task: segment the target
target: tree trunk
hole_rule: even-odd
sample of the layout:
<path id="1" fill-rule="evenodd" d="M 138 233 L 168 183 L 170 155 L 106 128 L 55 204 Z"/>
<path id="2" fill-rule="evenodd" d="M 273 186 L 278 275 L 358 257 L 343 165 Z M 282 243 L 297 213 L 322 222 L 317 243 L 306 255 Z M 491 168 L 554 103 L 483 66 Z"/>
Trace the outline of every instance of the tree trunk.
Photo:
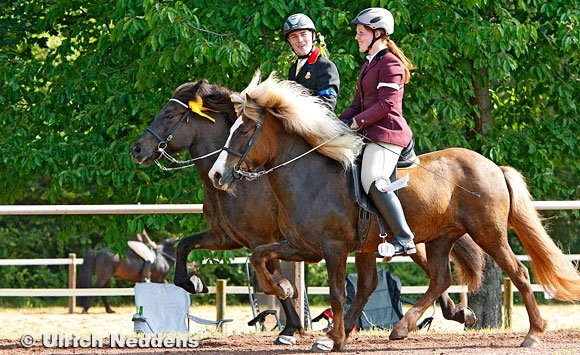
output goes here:
<path id="1" fill-rule="evenodd" d="M 483 276 L 483 281 L 482 286 L 479 291 L 473 294 L 469 298 L 469 306 L 475 313 L 477 317 L 477 321 L 474 325 L 466 326 L 466 329 L 500 328 L 502 325 L 502 300 L 503 300 L 501 287 L 502 285 L 502 271 L 490 257 L 486 254 L 486 265 Z"/>
<path id="2" fill-rule="evenodd" d="M 501 288 L 502 282 L 502 271 L 494 261 L 486 254 L 486 267 L 483 272 L 483 279 L 482 286 L 478 292 L 473 294 L 469 298 L 469 305 L 474 311 L 477 317 L 477 321 L 474 325 L 466 327 L 476 329 L 501 327 L 502 323 L 502 300 L 503 300 Z M 472 99 L 471 104 L 477 105 L 479 114 L 474 116 L 475 127 L 474 131 L 468 131 L 468 139 L 473 137 L 474 132 L 475 133 L 484 135 L 492 131 L 493 121 L 491 113 L 492 106 L 489 91 L 489 85 L 485 83 L 488 76 L 488 70 L 484 68 L 475 74 L 484 79 L 474 79 L 473 83 L 475 96 Z"/>
<path id="3" fill-rule="evenodd" d="M 492 131 L 493 123 L 493 119 L 491 114 L 492 108 L 489 92 L 489 85 L 481 82 L 475 78 L 472 82 L 475 96 L 472 98 L 470 104 L 478 106 L 478 115 L 474 114 L 473 119 L 475 124 L 474 130 L 468 130 L 467 139 L 470 140 L 474 138 L 476 133 L 484 135 Z M 488 69 L 484 68 L 478 73 L 481 78 L 487 78 Z"/>

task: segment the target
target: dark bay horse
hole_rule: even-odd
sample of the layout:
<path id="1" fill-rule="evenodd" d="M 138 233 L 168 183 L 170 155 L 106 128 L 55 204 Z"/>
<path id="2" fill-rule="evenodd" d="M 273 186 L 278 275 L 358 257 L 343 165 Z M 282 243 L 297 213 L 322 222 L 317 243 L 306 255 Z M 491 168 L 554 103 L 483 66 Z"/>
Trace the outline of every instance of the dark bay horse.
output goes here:
<path id="1" fill-rule="evenodd" d="M 122 259 L 118 254 L 113 254 L 107 247 L 96 250 L 91 250 L 84 255 L 83 262 L 78 274 L 77 283 L 77 288 L 105 288 L 110 287 L 110 280 L 113 278 L 133 282 L 141 282 L 144 263 L 143 259 L 130 249 L 126 250 L 126 258 Z M 151 282 L 160 283 L 165 283 L 169 272 L 176 259 L 174 245 L 178 238 L 170 238 L 158 243 L 155 261 L 151 268 Z M 82 312 L 87 314 L 92 302 L 92 296 L 80 296 L 79 303 L 83 308 Z M 102 296 L 102 300 L 106 309 L 106 313 L 114 313 L 114 311 L 110 306 L 106 296 Z M 96 281 L 93 283 L 93 277 L 96 273 Z"/>
<path id="2" fill-rule="evenodd" d="M 267 180 L 263 179 L 253 182 L 240 182 L 235 196 L 214 188 L 207 174 L 218 155 L 213 152 L 219 152 L 226 142 L 230 128 L 237 118 L 230 96 L 234 93 L 226 88 L 203 81 L 186 83 L 178 87 L 171 98 L 148 128 L 131 147 L 134 161 L 140 164 L 149 165 L 165 157 L 171 159 L 170 154 L 188 150 L 194 160 L 204 188 L 204 216 L 210 229 L 181 239 L 177 247 L 177 257 L 174 283 L 191 293 L 198 293 L 190 281 L 186 266 L 188 253 L 195 249 L 218 250 L 230 250 L 244 248 L 252 250 L 261 245 L 282 241 L 284 237 L 279 228 L 279 209 L 274 195 Z M 458 270 L 471 269 L 463 273 L 469 276 L 480 274 L 485 262 L 481 251 L 469 237 L 460 239 L 451 252 Z M 476 322 L 472 311 L 464 305 L 456 305 L 444 291 L 439 300 L 445 318 L 468 324 Z M 286 316 L 286 323 L 276 342 L 284 342 L 293 337 L 296 331 L 303 332 L 300 319 L 290 301 L 284 297 L 279 299 Z M 265 264 L 269 274 L 279 280 L 284 279 L 278 260 L 269 260 Z M 419 251 L 412 259 L 427 272 L 427 263 L 423 246 L 419 246 Z M 464 283 L 476 288 L 480 280 L 464 278 Z M 191 110 L 191 104 L 198 112 Z M 371 252 L 372 263 L 375 259 Z"/>
<path id="3" fill-rule="evenodd" d="M 265 293 L 285 297 L 285 280 L 272 280 L 264 269 L 264 263 L 271 259 L 313 262 L 326 258 L 332 307 L 336 322 L 324 342 L 335 350 L 342 350 L 355 319 L 360 315 L 366 300 L 353 304 L 344 318 L 346 257 L 357 244 L 356 231 L 358 208 L 353 201 L 353 194 L 347 186 L 350 182 L 349 169 L 360 146 L 360 140 L 319 101 L 306 94 L 303 88 L 291 82 L 281 81 L 272 75 L 261 84 L 259 71 L 247 88 L 239 95 L 231 96 L 240 117 L 232 127 L 228 142 L 208 175 L 220 190 L 234 191 L 240 183 L 237 178 L 252 179 L 266 174 L 279 204 L 280 222 L 287 241 L 256 247 L 251 258 Z M 523 177 L 512 167 L 500 167 L 481 155 L 466 149 L 452 148 L 421 155 L 417 166 L 397 173 L 410 175 L 410 182 L 399 193 L 409 224 L 415 235 L 415 243 L 425 243 L 429 270 L 430 283 L 427 291 L 394 327 L 390 335 L 391 340 L 406 338 L 424 312 L 451 283 L 449 253 L 455 241 L 466 233 L 503 269 L 521 293 L 529 318 L 530 328 L 521 345 L 531 347 L 541 345 L 540 335 L 546 328 L 533 295 L 527 268 L 516 258 L 508 243 L 507 233 L 509 225 L 515 230 L 531 261 L 536 280 L 556 299 L 568 301 L 580 299 L 580 277 L 576 269 L 547 234 L 535 209 Z M 369 258 L 358 258 L 357 268 L 367 269 L 366 273 L 359 273 L 358 290 L 368 294 L 376 286 L 376 275 L 371 275 L 375 262 Z M 381 239 L 370 234 L 359 252 L 375 251 Z M 266 170 L 255 174 L 261 166 Z"/>

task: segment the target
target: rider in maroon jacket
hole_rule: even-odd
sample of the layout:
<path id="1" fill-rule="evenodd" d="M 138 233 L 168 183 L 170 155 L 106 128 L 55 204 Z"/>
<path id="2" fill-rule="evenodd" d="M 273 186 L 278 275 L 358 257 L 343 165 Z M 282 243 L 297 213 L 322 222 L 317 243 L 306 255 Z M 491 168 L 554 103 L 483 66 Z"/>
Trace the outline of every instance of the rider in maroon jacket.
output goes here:
<path id="1" fill-rule="evenodd" d="M 284 23 L 283 28 L 284 36 L 298 57 L 296 61 L 291 65 L 288 75 L 289 80 L 295 81 L 310 90 L 311 94 L 320 97 L 334 111 L 340 86 L 339 74 L 335 64 L 326 57 L 321 54 L 319 49 L 314 44 L 316 37 L 316 29 L 314 23 L 308 16 L 298 13 L 288 17 Z"/>
<path id="2" fill-rule="evenodd" d="M 403 115 L 402 108 L 404 86 L 410 79 L 411 64 L 401 51 L 390 38 L 394 30 L 394 18 L 388 10 L 381 8 L 369 8 L 360 12 L 351 23 L 356 25 L 356 38 L 360 52 L 368 53 L 367 60 L 360 71 L 353 103 L 338 117 L 353 129 L 359 130 L 366 137 L 366 141 L 361 170 L 361 179 L 364 190 L 368 193 L 393 235 L 394 255 L 413 254 L 416 250 L 413 240 L 414 236 L 407 224 L 398 196 L 387 188 L 390 183 L 389 178 L 394 170 L 401 151 L 411 143 L 412 133 Z"/>

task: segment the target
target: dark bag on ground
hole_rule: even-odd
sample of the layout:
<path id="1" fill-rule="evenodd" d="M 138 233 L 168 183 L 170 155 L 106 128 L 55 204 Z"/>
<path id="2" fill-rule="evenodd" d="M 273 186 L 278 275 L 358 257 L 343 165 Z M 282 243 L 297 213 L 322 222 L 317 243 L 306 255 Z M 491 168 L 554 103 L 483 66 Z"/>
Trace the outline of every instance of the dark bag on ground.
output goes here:
<path id="1" fill-rule="evenodd" d="M 361 316 L 356 323 L 357 329 L 368 330 L 372 328 L 385 329 L 391 329 L 403 316 L 401 296 L 401 283 L 398 277 L 389 273 L 383 269 L 377 268 L 378 278 L 378 284 L 376 290 L 373 292 L 364 308 Z M 358 275 L 356 273 L 347 275 L 346 284 L 347 307 L 353 302 L 356 292 Z"/>

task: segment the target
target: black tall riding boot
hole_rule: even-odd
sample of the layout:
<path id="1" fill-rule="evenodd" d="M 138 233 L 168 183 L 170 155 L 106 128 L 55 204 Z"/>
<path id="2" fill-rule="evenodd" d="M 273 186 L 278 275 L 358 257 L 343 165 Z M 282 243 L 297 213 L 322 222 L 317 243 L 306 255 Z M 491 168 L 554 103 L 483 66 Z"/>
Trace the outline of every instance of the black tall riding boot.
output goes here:
<path id="1" fill-rule="evenodd" d="M 147 283 L 151 282 L 151 271 L 152 263 L 149 261 L 145 261 L 145 262 L 142 273 L 142 278 L 143 282 L 147 282 Z"/>
<path id="2" fill-rule="evenodd" d="M 401 204 L 397 196 L 392 192 L 385 193 L 378 190 L 373 182 L 368 193 L 384 220 L 393 234 L 392 243 L 395 249 L 394 255 L 411 254 L 417 253 L 413 240 L 414 236 L 407 223 L 405 217 Z"/>

